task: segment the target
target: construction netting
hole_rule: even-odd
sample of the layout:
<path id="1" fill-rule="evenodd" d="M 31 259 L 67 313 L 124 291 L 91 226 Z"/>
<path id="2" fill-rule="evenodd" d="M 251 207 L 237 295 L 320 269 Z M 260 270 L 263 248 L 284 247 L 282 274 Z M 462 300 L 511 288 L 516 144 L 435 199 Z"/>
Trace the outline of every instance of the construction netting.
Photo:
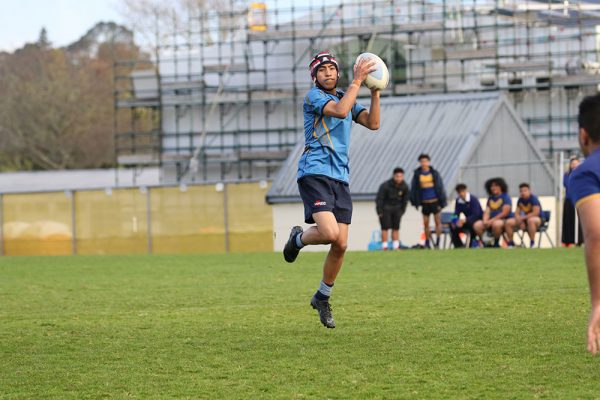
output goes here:
<path id="1" fill-rule="evenodd" d="M 230 250 L 236 252 L 269 251 L 273 251 L 273 224 L 271 208 L 265 201 L 265 197 L 269 187 L 265 184 L 261 185 L 257 184 L 233 184 L 227 186 L 228 221 Z"/>
<path id="2" fill-rule="evenodd" d="M 77 254 L 131 254 L 148 252 L 147 193 L 139 189 L 129 189 L 115 190 L 110 189 L 101 191 L 84 191 L 75 193 L 76 236 Z"/>
<path id="3" fill-rule="evenodd" d="M 159 253 L 240 252 L 273 251 L 273 225 L 271 208 L 265 203 L 265 196 L 269 186 L 266 182 L 257 183 L 202 185 L 184 185 L 177 187 L 114 189 L 49 193 L 7 194 L 0 196 L 0 231 L 2 240 L 0 249 L 4 255 L 128 254 Z"/>
<path id="4" fill-rule="evenodd" d="M 209 186 L 183 186 L 176 188 L 164 188 L 152 190 L 151 194 L 151 220 L 153 247 L 155 253 L 166 253 L 221 252 L 225 251 L 225 230 L 224 199 L 223 192 L 218 190 L 213 184 Z"/>
<path id="5" fill-rule="evenodd" d="M 71 206 L 72 198 L 71 193 L 59 192 L 55 193 L 2 195 L 2 226 L 3 252 L 7 255 L 66 255 L 72 253 L 73 240 L 72 210 Z"/>

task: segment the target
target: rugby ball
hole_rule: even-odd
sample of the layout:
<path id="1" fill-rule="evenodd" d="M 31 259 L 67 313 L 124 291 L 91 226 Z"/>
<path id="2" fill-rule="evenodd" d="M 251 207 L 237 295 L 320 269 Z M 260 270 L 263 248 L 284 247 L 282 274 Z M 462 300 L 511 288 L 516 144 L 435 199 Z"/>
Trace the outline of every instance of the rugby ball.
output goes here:
<path id="1" fill-rule="evenodd" d="M 364 85 L 370 89 L 375 89 L 382 90 L 386 88 L 389 82 L 389 72 L 387 67 L 381 58 L 376 55 L 372 53 L 362 53 L 356 58 L 356 64 L 361 58 L 365 58 L 371 60 L 375 60 L 376 64 L 375 63 L 376 70 L 370 73 L 364 81 Z"/>

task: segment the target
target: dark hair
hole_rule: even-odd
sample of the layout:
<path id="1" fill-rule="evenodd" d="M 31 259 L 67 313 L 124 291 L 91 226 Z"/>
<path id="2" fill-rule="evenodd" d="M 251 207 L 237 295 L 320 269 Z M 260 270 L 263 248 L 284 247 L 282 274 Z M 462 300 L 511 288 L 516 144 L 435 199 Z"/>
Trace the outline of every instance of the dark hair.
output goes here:
<path id="1" fill-rule="evenodd" d="M 467 185 L 463 183 L 460 183 L 456 185 L 455 190 L 456 192 L 465 191 L 467 190 Z"/>
<path id="2" fill-rule="evenodd" d="M 572 156 L 571 156 L 569 160 L 569 164 L 568 173 L 570 174 L 573 170 L 572 166 L 571 168 L 571 163 L 574 161 L 580 161 L 580 158 L 576 155 Z"/>
<path id="3" fill-rule="evenodd" d="M 404 170 L 402 168 L 398 167 L 396 167 L 393 171 L 393 173 L 394 175 L 398 173 L 403 173 L 404 175 Z"/>
<path id="4" fill-rule="evenodd" d="M 425 158 L 428 160 L 431 160 L 429 155 L 425 153 L 421 153 L 418 158 L 418 161 L 420 161 Z"/>
<path id="5" fill-rule="evenodd" d="M 527 187 L 529 190 L 530 186 L 529 184 L 524 182 L 525 183 L 521 183 L 519 186 L 519 190 L 520 189 L 524 187 Z"/>
<path id="6" fill-rule="evenodd" d="M 497 178 L 491 178 L 486 181 L 484 186 L 486 191 L 490 197 L 492 195 L 491 190 L 491 186 L 495 184 L 498 185 L 501 189 L 502 193 L 507 193 L 508 191 L 508 186 L 504 179 L 500 177 L 495 177 Z"/>
<path id="7" fill-rule="evenodd" d="M 592 142 L 596 143 L 600 143 L 600 94 L 595 94 L 597 95 L 585 97 L 579 106 L 579 112 L 578 119 L 579 127 L 586 130 Z"/>

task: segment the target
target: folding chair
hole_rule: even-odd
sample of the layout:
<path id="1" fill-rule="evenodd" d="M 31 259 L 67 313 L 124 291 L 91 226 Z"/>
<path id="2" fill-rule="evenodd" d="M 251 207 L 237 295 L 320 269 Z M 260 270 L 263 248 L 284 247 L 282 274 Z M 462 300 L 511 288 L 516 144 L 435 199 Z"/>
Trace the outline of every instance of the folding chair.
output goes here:
<path id="1" fill-rule="evenodd" d="M 553 248 L 555 247 L 553 242 L 548 232 L 549 227 L 549 223 L 551 216 L 551 212 L 549 211 L 542 211 L 541 215 L 542 221 L 542 223 L 538 229 L 539 236 L 538 245 L 537 247 L 540 248 L 543 234 L 545 234 L 550 243 Z"/>
<path id="2" fill-rule="evenodd" d="M 441 214 L 441 218 L 442 230 L 443 240 L 442 249 L 446 249 L 447 243 L 447 238 L 450 236 L 451 232 L 450 226 L 454 214 L 451 212 L 442 212 Z M 448 244 L 448 248 L 452 248 L 453 244 L 451 238 Z"/>
<path id="3" fill-rule="evenodd" d="M 539 234 L 539 240 L 538 238 L 537 248 L 541 247 L 542 238 L 544 234 L 545 234 L 551 245 L 551 247 L 554 247 L 554 244 L 548 232 L 549 227 L 549 223 L 551 216 L 551 212 L 543 210 L 540 216 L 542 220 L 541 224 L 537 231 Z M 525 242 L 525 230 L 518 229 L 517 233 L 521 242 L 521 247 L 526 247 Z"/>

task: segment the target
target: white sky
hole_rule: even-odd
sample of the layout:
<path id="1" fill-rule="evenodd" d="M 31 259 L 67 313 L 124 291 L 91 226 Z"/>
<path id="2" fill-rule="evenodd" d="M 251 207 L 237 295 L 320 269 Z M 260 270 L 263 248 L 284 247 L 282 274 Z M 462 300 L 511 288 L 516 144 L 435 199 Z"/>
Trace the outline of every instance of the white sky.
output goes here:
<path id="1" fill-rule="evenodd" d="M 123 18 L 119 11 L 118 0 L 0 0 L 0 50 L 12 51 L 28 42 L 36 41 L 43 26 L 47 28 L 49 40 L 56 46 L 63 46 L 74 42 L 97 22 L 102 21 L 122 22 Z"/>

